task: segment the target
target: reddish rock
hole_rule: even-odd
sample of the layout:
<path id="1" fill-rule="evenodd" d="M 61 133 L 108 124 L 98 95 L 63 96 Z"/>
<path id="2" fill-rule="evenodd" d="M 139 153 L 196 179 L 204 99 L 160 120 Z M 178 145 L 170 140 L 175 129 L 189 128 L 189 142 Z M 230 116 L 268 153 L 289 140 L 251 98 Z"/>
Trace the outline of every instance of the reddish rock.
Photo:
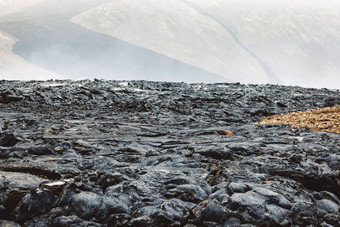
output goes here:
<path id="1" fill-rule="evenodd" d="M 231 136 L 235 136 L 235 134 L 228 130 L 225 130 L 220 133 L 222 135 Z"/>

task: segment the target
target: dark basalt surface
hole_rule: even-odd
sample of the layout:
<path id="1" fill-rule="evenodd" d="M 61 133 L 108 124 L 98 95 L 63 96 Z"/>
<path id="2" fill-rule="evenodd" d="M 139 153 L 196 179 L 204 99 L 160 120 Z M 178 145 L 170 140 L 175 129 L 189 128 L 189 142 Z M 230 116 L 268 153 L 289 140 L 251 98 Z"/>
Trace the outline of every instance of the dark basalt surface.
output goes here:
<path id="1" fill-rule="evenodd" d="M 263 116 L 340 105 L 340 91 L 266 85 L 218 84 L 195 84 L 135 81 L 125 82 L 95 80 L 91 81 L 0 82 L 0 225 L 37 227 L 48 226 L 243 226 L 339 226 L 340 216 L 340 134 L 318 133 L 305 129 L 292 129 L 287 125 L 254 125 Z M 221 135 L 224 130 L 232 131 L 236 136 Z"/>

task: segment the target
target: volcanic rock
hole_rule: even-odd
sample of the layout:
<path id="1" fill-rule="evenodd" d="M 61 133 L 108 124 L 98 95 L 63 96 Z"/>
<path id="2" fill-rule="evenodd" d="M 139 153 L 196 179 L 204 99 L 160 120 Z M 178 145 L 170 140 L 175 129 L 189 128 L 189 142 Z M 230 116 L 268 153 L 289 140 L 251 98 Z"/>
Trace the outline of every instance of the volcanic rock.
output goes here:
<path id="1" fill-rule="evenodd" d="M 7 134 L 2 138 L 0 140 L 0 146 L 7 147 L 12 147 L 16 145 L 20 140 L 15 136 L 12 134 Z"/>
<path id="2" fill-rule="evenodd" d="M 283 226 L 302 225 L 337 226 L 340 220 L 340 152 L 340 134 L 332 132 L 318 132 L 305 128 L 292 127 L 288 124 L 255 124 L 265 115 L 286 113 L 325 108 L 337 102 L 326 97 L 339 97 L 340 92 L 336 90 L 266 85 L 219 84 L 193 84 L 139 81 L 83 81 L 1 81 L 0 90 L 12 90 L 16 96 L 24 97 L 20 102 L 0 103 L 1 148 L 0 152 L 0 223 L 25 226 L 223 226 Z M 225 130 L 232 132 L 233 136 L 220 135 Z"/>

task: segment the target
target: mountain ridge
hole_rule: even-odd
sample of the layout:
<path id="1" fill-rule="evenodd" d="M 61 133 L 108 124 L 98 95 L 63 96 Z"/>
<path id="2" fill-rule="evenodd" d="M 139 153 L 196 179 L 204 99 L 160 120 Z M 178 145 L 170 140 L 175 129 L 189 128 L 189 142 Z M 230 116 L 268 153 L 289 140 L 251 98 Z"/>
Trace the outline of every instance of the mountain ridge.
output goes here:
<path id="1" fill-rule="evenodd" d="M 28 61 L 34 64 L 58 73 L 66 77 L 81 78 L 88 77 L 92 78 L 97 77 L 109 79 L 113 77 L 117 79 L 136 79 L 142 77 L 147 80 L 165 80 L 191 82 L 186 77 L 190 76 L 195 81 L 212 82 L 223 82 L 230 81 L 217 75 L 168 57 L 157 54 L 150 50 L 135 46 L 115 38 L 93 33 L 69 22 L 69 18 L 80 10 L 85 10 L 88 6 L 84 4 L 84 9 L 79 9 L 73 1 L 73 6 L 60 14 L 54 14 L 46 15 L 50 12 L 55 12 L 53 7 L 45 1 L 45 4 L 36 5 L 34 10 L 43 11 L 42 15 L 26 13 L 23 18 L 19 17 L 15 14 L 11 16 L 18 19 L 16 22 L 1 22 L 0 28 L 13 35 L 18 37 L 19 41 L 14 47 L 14 52 L 22 56 Z M 68 1 L 64 1 L 64 4 L 69 5 Z M 75 11 L 71 9 L 74 5 Z"/>
<path id="2" fill-rule="evenodd" d="M 337 13 L 340 8 L 340 3 L 333 0 L 326 0 L 322 4 L 316 0 L 304 1 L 290 0 L 284 1 L 258 0 L 247 2 L 250 0 L 212 0 L 208 1 L 174 0 L 163 2 L 152 0 L 133 1 L 129 0 L 122 1 L 104 0 L 94 2 L 89 0 L 60 1 L 52 0 L 32 0 L 17 12 L 0 16 L 0 28 L 18 40 L 13 46 L 14 54 L 25 59 L 28 63 L 70 78 L 90 78 L 97 77 L 107 79 L 139 79 L 196 82 L 225 82 L 236 81 L 245 83 L 297 85 L 307 87 L 317 87 L 340 88 L 340 65 L 338 61 L 340 57 L 340 36 L 339 32 L 340 19 Z M 14 66 L 17 60 L 10 58 Z M 0 46 L 6 42 L 4 37 L 4 42 L 0 42 Z M 17 69 L 13 66 L 12 73 Z"/>
<path id="3" fill-rule="evenodd" d="M 231 79 L 232 75 L 237 75 L 239 82 L 267 83 L 269 80 L 256 61 L 248 57 L 246 52 L 236 44 L 230 34 L 222 27 L 217 23 L 191 7 L 187 7 L 182 1 L 174 0 L 159 3 L 155 0 L 147 0 L 137 3 L 128 0 L 121 2 L 114 2 L 99 6 L 74 17 L 71 21 L 94 31 L 112 36 L 143 47 L 196 66 L 225 77 Z M 248 59 L 244 63 L 244 67 L 241 66 L 243 59 Z M 140 24 L 148 24 L 148 27 L 141 27 Z M 132 36 L 129 34 L 137 34 Z"/>

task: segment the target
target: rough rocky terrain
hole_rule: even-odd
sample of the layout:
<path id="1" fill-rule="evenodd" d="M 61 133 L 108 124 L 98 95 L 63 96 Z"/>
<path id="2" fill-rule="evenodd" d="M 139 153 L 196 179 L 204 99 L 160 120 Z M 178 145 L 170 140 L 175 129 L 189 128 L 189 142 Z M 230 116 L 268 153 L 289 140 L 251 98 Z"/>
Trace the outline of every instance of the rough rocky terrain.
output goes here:
<path id="1" fill-rule="evenodd" d="M 262 125 L 254 124 L 264 116 L 336 106 L 340 106 L 340 92 L 335 90 L 267 85 L 217 84 L 194 84 L 138 81 L 123 82 L 94 80 L 90 81 L 62 81 L 0 82 L 0 225 L 33 227 L 52 226 L 223 226 L 339 226 L 340 216 L 340 134 L 290 128 L 288 124 L 276 125 L 272 124 Z"/>

